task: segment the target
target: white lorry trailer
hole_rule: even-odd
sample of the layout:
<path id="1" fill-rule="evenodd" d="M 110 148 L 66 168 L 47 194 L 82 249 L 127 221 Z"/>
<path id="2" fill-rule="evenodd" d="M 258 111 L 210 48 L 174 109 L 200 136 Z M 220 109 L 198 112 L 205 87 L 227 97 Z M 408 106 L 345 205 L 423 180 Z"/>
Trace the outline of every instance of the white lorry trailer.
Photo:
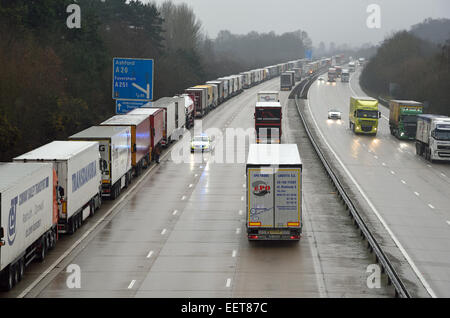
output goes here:
<path id="1" fill-rule="evenodd" d="M 416 146 L 416 153 L 423 156 L 432 162 L 436 160 L 446 161 L 450 161 L 450 117 L 438 115 L 422 114 L 417 115 Z"/>
<path id="2" fill-rule="evenodd" d="M 47 249 L 54 248 L 57 238 L 57 231 L 58 211 L 55 187 L 56 183 L 56 176 L 50 163 L 34 163 L 30 164 L 18 163 L 0 163 L 0 285 L 3 290 L 10 290 L 23 278 L 24 268 L 36 258 L 42 261 L 45 257 Z"/>
<path id="3" fill-rule="evenodd" d="M 154 102 L 150 102 L 142 106 L 144 108 L 163 108 L 165 111 L 165 133 L 163 145 L 167 146 L 173 141 L 180 139 L 184 132 L 184 128 L 186 124 L 186 118 L 185 114 L 184 97 L 164 97 Z"/>
<path id="4" fill-rule="evenodd" d="M 302 164 L 296 144 L 251 144 L 246 167 L 247 185 L 247 234 L 249 240 L 299 240 L 302 229 Z"/>
<path id="5" fill-rule="evenodd" d="M 127 126 L 93 126 L 69 137 L 70 140 L 89 141 L 96 141 L 99 143 L 100 161 L 100 167 L 102 175 L 102 195 L 111 199 L 115 199 L 119 194 L 122 189 L 128 186 L 132 179 L 132 167 L 131 144 L 131 127 Z"/>
<path id="6" fill-rule="evenodd" d="M 101 171 L 99 168 L 100 158 L 98 142 L 82 141 L 54 141 L 13 159 L 16 162 L 47 162 L 52 163 L 58 178 L 58 185 L 61 198 L 62 209 L 59 215 L 58 228 L 58 233 L 74 233 L 81 225 L 101 204 L 102 180 Z"/>
<path id="7" fill-rule="evenodd" d="M 257 102 L 279 102 L 279 92 L 277 91 L 261 91 L 257 93 Z"/>

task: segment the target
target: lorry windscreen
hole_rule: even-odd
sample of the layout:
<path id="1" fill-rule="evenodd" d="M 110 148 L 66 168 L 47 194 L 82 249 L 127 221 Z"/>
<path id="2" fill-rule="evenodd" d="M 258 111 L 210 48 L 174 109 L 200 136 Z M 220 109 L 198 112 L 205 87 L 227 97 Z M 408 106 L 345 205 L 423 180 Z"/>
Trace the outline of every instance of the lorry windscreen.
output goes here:
<path id="1" fill-rule="evenodd" d="M 357 110 L 357 116 L 355 117 L 362 118 L 378 118 L 378 111 L 372 110 Z"/>
<path id="2" fill-rule="evenodd" d="M 270 121 L 279 121 L 281 117 L 281 108 L 267 108 L 263 109 L 256 109 L 255 112 L 255 118 L 257 122 L 260 121 L 265 121 L 263 122 Z"/>
<path id="3" fill-rule="evenodd" d="M 402 115 L 401 117 L 400 115 L 400 120 L 405 123 L 417 123 L 417 116 L 415 115 Z"/>
<path id="4" fill-rule="evenodd" d="M 450 130 L 441 130 L 435 129 L 433 134 L 435 139 L 438 140 L 446 141 L 450 141 Z"/>

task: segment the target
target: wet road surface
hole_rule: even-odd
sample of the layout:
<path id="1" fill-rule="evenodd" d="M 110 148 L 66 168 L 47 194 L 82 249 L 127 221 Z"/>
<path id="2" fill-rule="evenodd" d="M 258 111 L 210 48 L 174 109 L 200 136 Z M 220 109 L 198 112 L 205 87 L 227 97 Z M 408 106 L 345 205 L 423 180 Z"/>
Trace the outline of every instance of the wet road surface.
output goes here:
<path id="1" fill-rule="evenodd" d="M 300 242 L 247 242 L 245 226 L 245 160 L 237 161 L 248 150 L 248 144 L 238 152 L 233 163 L 213 163 L 209 154 L 185 154 L 187 161 L 178 162 L 181 142 L 162 156 L 160 165 L 154 167 L 135 189 L 120 203 L 107 202 L 106 209 L 117 203 L 110 215 L 101 220 L 105 207 L 74 236 L 63 241 L 44 263 L 32 267 L 14 293 L 22 292 L 53 262 L 70 246 L 96 223 L 100 222 L 49 274 L 30 290 L 26 297 L 393 297 L 392 287 L 386 287 L 384 276 L 380 288 L 370 289 L 367 285 L 367 268 L 374 260 L 337 197 L 305 136 L 292 100 L 288 101 L 288 92 L 281 92 L 281 101 L 284 105 L 283 142 L 297 143 L 304 163 L 303 190 L 303 213 L 304 221 L 303 236 Z M 254 126 L 253 111 L 257 90 L 278 90 L 279 78 L 252 88 L 225 103 L 205 117 L 202 122 L 203 130 L 214 127 L 223 132 L 228 128 L 250 128 Z M 66 271 L 70 264 L 77 264 L 81 270 L 81 288 L 68 288 L 67 281 L 71 276 Z M 224 156 L 237 153 L 235 148 L 227 143 Z M 219 157 L 219 141 L 212 154 Z M 183 139 L 187 143 L 190 137 L 186 135 Z"/>

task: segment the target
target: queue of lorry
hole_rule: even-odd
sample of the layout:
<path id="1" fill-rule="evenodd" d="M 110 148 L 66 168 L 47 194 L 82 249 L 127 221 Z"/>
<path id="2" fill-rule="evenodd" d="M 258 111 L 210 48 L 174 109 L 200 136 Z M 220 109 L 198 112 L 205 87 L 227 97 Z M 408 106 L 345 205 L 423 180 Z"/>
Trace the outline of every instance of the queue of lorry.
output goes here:
<path id="1" fill-rule="evenodd" d="M 292 69 L 301 67 L 300 59 L 220 78 L 188 88 L 182 94 L 171 97 L 164 97 L 122 115 L 117 115 L 73 135 L 64 141 L 54 141 L 17 157 L 13 159 L 13 163 L 0 163 L 0 287 L 5 290 L 10 290 L 23 278 L 25 267 L 35 260 L 44 260 L 48 251 L 55 247 L 61 234 L 71 234 L 76 232 L 100 207 L 104 199 L 114 200 L 133 182 L 133 178 L 139 176 L 155 159 L 162 148 L 181 138 L 185 130 L 193 127 L 195 118 L 200 118 L 230 98 L 240 93 L 245 89 L 277 76 L 286 71 L 293 71 L 291 76 L 298 79 L 301 71 Z"/>

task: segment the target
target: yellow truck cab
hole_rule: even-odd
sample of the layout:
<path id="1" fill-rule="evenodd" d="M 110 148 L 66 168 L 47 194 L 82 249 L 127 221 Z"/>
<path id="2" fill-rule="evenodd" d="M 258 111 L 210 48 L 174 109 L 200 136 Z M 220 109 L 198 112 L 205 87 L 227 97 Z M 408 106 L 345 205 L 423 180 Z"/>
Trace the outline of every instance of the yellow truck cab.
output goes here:
<path id="1" fill-rule="evenodd" d="M 378 100 L 370 97 L 357 97 L 354 96 L 350 97 L 349 118 L 349 127 L 354 133 L 358 133 L 376 135 L 378 127 L 378 120 L 381 116 L 381 114 L 378 110 Z"/>

